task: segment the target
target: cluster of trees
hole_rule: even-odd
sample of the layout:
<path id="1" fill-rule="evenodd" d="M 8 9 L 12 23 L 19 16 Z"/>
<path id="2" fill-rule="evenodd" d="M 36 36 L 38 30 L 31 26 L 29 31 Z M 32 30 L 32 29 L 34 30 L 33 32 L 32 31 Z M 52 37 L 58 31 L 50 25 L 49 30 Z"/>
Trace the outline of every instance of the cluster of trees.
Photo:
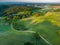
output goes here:
<path id="1" fill-rule="evenodd" d="M 10 22 L 11 22 L 18 19 L 26 18 L 34 15 L 38 16 L 42 16 L 46 14 L 49 10 L 39 8 L 33 7 L 20 6 L 16 6 L 18 5 L 8 8 L 5 12 L 4 10 L 4 14 L 3 12 L 5 18 L 4 19 L 5 21 Z"/>
<path id="2" fill-rule="evenodd" d="M 34 13 L 36 13 L 37 12 L 37 14 L 39 14 L 39 12 L 37 12 L 39 9 L 38 8 L 34 8 L 34 7 L 25 7 L 25 6 L 23 7 L 23 6 L 14 6 L 7 9 L 6 11 L 4 11 L 4 17 L 5 17 L 4 19 L 8 22 L 10 22 L 11 21 L 12 22 L 14 20 L 25 18 L 32 16 L 32 15 L 36 15 Z M 38 10 L 35 12 L 35 10 Z M 34 10 L 34 11 L 33 10 Z"/>
<path id="3" fill-rule="evenodd" d="M 0 16 L 3 16 L 4 11 L 11 6 L 5 5 L 0 5 Z"/>
<path id="4" fill-rule="evenodd" d="M 19 30 L 28 30 L 28 28 L 25 24 L 25 22 L 20 20 L 19 22 L 19 20 L 14 22 L 13 21 L 12 25 L 14 29 Z"/>

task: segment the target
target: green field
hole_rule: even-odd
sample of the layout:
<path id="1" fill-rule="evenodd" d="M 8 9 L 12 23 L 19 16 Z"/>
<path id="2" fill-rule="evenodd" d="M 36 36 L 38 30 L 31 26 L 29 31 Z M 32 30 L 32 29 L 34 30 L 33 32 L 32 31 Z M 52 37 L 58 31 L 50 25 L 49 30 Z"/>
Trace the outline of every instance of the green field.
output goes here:
<path id="1" fill-rule="evenodd" d="M 34 33 L 36 32 L 32 31 L 20 31 L 12 29 L 11 26 L 7 25 L 3 25 L 5 24 L 2 22 L 5 22 L 0 20 L 0 45 L 26 45 L 24 44 L 29 42 L 33 44 L 31 45 L 37 45 L 35 44 L 40 45 L 49 45 L 42 39 L 40 39 L 36 41 L 35 36 L 34 38 Z"/>
<path id="2" fill-rule="evenodd" d="M 25 42 L 32 42 L 35 45 L 36 41 L 35 41 L 36 39 L 35 40 L 33 35 L 35 34 L 33 32 L 28 33 L 27 31 L 34 31 L 34 32 L 38 32 L 40 36 L 40 35 L 45 38 L 46 40 L 48 40 L 52 45 L 60 45 L 60 36 L 58 35 L 57 30 L 60 30 L 60 27 L 57 26 L 52 24 L 51 22 L 48 21 L 47 19 L 42 22 L 36 24 L 34 22 L 33 24 L 30 24 L 32 20 L 26 20 L 24 21 L 24 20 L 22 20 L 21 21 L 19 20 L 17 22 L 18 25 L 15 26 L 15 27 L 18 26 L 17 28 L 21 25 L 21 28 L 24 25 L 24 27 L 23 27 L 24 28 L 24 27 L 27 27 L 27 30 L 21 29 L 21 30 L 17 30 L 13 28 L 13 24 L 9 25 L 4 24 L 4 21 L 0 20 L 0 33 L 2 34 L 0 35 L 0 43 L 1 45 L 8 45 L 9 43 L 10 45 L 17 45 L 18 44 L 18 45 L 24 45 Z M 47 43 L 43 39 L 37 40 L 38 43 L 37 45 L 40 45 L 41 44 L 41 45 L 45 45 L 45 44 L 47 45 Z M 24 31 L 26 31 L 25 33 Z M 22 38 L 24 38 L 22 39 Z M 20 25 L 19 25 L 20 24 Z M 18 25 L 19 25 L 19 26 Z M 32 39 L 33 38 L 33 39 Z M 33 39 L 34 39 L 34 40 Z M 28 41 L 29 40 L 29 41 Z M 12 42 L 11 42 L 12 41 Z"/>
<path id="3" fill-rule="evenodd" d="M 6 6 L 3 10 L 2 8 L 2 14 L 0 10 L 0 45 L 60 45 L 60 9 L 51 8 L 47 7 L 48 8 L 43 8 L 29 7 L 23 6 L 13 5 L 15 6 L 11 5 L 5 5 Z M 1 9 L 4 5 L 2 6 L 0 6 Z"/>

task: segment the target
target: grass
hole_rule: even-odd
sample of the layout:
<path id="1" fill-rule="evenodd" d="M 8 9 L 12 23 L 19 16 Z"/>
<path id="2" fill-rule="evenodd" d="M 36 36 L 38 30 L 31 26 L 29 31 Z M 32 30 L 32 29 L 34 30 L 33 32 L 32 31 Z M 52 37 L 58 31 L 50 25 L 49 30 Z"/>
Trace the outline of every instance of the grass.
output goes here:
<path id="1" fill-rule="evenodd" d="M 29 31 L 30 32 L 26 31 L 26 32 L 21 31 L 23 32 L 15 30 L 14 30 L 8 25 L 4 25 L 3 21 L 4 22 L 5 21 L 0 20 L 0 45 L 23 45 L 27 42 L 31 42 L 33 45 L 37 45 L 35 44 L 40 45 L 48 45 L 46 42 L 41 39 L 36 41 L 35 36 L 34 38 L 34 33 Z M 24 22 L 24 23 L 28 23 L 29 21 L 28 22 Z"/>
<path id="2" fill-rule="evenodd" d="M 39 32 L 41 36 L 42 35 L 45 39 L 48 40 L 52 45 L 60 45 L 60 35 L 58 34 L 58 30 L 60 30 L 60 26 L 57 25 L 60 24 L 60 21 L 59 20 L 60 20 L 59 16 L 60 17 L 59 14 L 56 13 L 55 15 L 55 12 L 53 13 L 53 15 L 51 15 L 50 14 L 44 17 L 46 19 L 43 22 L 40 22 L 36 24 L 36 22 L 33 22 L 31 25 L 30 23 L 32 22 L 33 19 L 30 19 L 29 23 L 28 23 L 28 20 L 26 21 L 27 24 L 26 26 L 28 25 L 29 26 L 29 30 L 35 31 L 35 32 Z M 51 22 L 52 20 L 57 22 Z M 40 21 L 39 19 L 35 18 Z M 38 22 L 38 21 L 37 21 Z M 30 25 L 29 25 L 30 24 Z"/>
<path id="3" fill-rule="evenodd" d="M 55 13 L 53 17 L 53 15 L 46 16 L 48 17 L 42 16 L 42 18 L 36 17 L 38 18 L 33 17 L 31 20 L 31 17 L 24 20 L 23 18 L 21 21 L 21 23 L 22 21 L 24 25 L 28 27 L 28 30 L 25 31 L 30 31 L 39 32 L 41 36 L 42 36 L 47 40 L 53 45 L 60 45 L 60 36 L 57 32 L 59 29 L 60 31 L 60 27 L 56 25 L 55 26 L 55 22 L 51 22 L 52 20 L 55 21 L 59 22 L 60 18 L 58 19 L 59 16 L 56 16 Z M 4 25 L 3 21 L 4 22 L 5 21 L 0 20 L 0 45 L 24 45 L 25 42 L 31 42 L 35 45 L 36 43 L 36 41 L 33 36 L 35 35 L 33 33 L 23 32 L 24 31 L 21 32 L 17 30 L 11 29 L 14 27 L 10 28 L 12 27 L 8 25 Z M 41 39 L 38 41 L 37 39 L 37 45 L 48 45 Z M 44 21 L 40 22 L 40 20 L 41 19 Z M 30 22 L 35 21 L 32 23 Z M 56 24 L 58 24 L 57 22 Z M 51 16 L 51 17 L 50 18 L 50 16 Z M 34 20 L 34 18 L 35 18 L 35 19 Z M 19 23 L 19 20 L 18 21 Z M 36 23 L 35 24 L 35 22 L 36 22 Z M 37 24 L 37 22 L 38 22 L 38 23 Z M 1 34 L 1 32 L 2 32 L 2 33 Z"/>
<path id="4" fill-rule="evenodd" d="M 33 25 L 30 30 L 32 30 L 40 33 L 40 35 L 41 35 L 53 45 L 58 45 L 56 44 L 60 45 L 59 41 L 60 43 L 60 37 L 57 32 L 58 29 L 59 31 L 60 28 L 51 24 L 50 22 L 42 22 L 44 23 L 40 23 L 36 25 Z"/>

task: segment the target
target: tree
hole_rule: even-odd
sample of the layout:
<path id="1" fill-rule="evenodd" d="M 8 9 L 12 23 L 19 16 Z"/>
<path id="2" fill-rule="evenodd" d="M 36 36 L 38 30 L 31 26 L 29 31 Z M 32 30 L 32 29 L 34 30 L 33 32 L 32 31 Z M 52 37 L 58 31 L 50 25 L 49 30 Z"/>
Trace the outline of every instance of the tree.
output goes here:
<path id="1" fill-rule="evenodd" d="M 25 25 L 24 21 L 18 21 L 20 20 L 13 22 L 13 24 L 12 24 L 14 29 L 19 30 L 27 30 L 29 28 Z"/>

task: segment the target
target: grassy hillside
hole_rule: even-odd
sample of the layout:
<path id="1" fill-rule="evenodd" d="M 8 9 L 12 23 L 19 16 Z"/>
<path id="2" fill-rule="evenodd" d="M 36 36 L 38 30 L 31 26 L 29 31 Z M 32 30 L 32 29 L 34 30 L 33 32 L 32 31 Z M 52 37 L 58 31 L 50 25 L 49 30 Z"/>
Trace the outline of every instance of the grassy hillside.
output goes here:
<path id="1" fill-rule="evenodd" d="M 3 11 L 2 15 L 3 14 L 2 18 L 0 15 L 0 45 L 60 45 L 60 13 L 59 10 L 58 12 L 56 8 L 56 10 L 51 8 L 49 9 L 47 9 L 43 8 L 45 9 L 41 8 L 28 7 L 22 6 L 24 7 L 21 6 L 17 6 L 15 5 L 13 6 L 5 9 L 7 10 Z"/>
<path id="2" fill-rule="evenodd" d="M 60 24 L 59 26 L 60 22 L 60 18 L 58 17 L 60 17 L 59 13 L 55 12 L 48 12 L 46 15 L 41 17 L 42 16 L 38 17 L 40 16 L 36 17 L 33 16 L 33 19 L 32 17 L 24 19 L 21 20 L 25 20 L 23 21 L 27 20 L 27 23 L 30 19 L 30 22 L 25 25 L 27 25 L 28 24 L 30 27 L 29 31 L 30 30 L 35 31 L 40 33 L 40 35 L 41 35 L 45 38 L 53 45 L 60 45 L 59 41 L 60 43 L 60 30 L 59 32 L 60 28 Z"/>

